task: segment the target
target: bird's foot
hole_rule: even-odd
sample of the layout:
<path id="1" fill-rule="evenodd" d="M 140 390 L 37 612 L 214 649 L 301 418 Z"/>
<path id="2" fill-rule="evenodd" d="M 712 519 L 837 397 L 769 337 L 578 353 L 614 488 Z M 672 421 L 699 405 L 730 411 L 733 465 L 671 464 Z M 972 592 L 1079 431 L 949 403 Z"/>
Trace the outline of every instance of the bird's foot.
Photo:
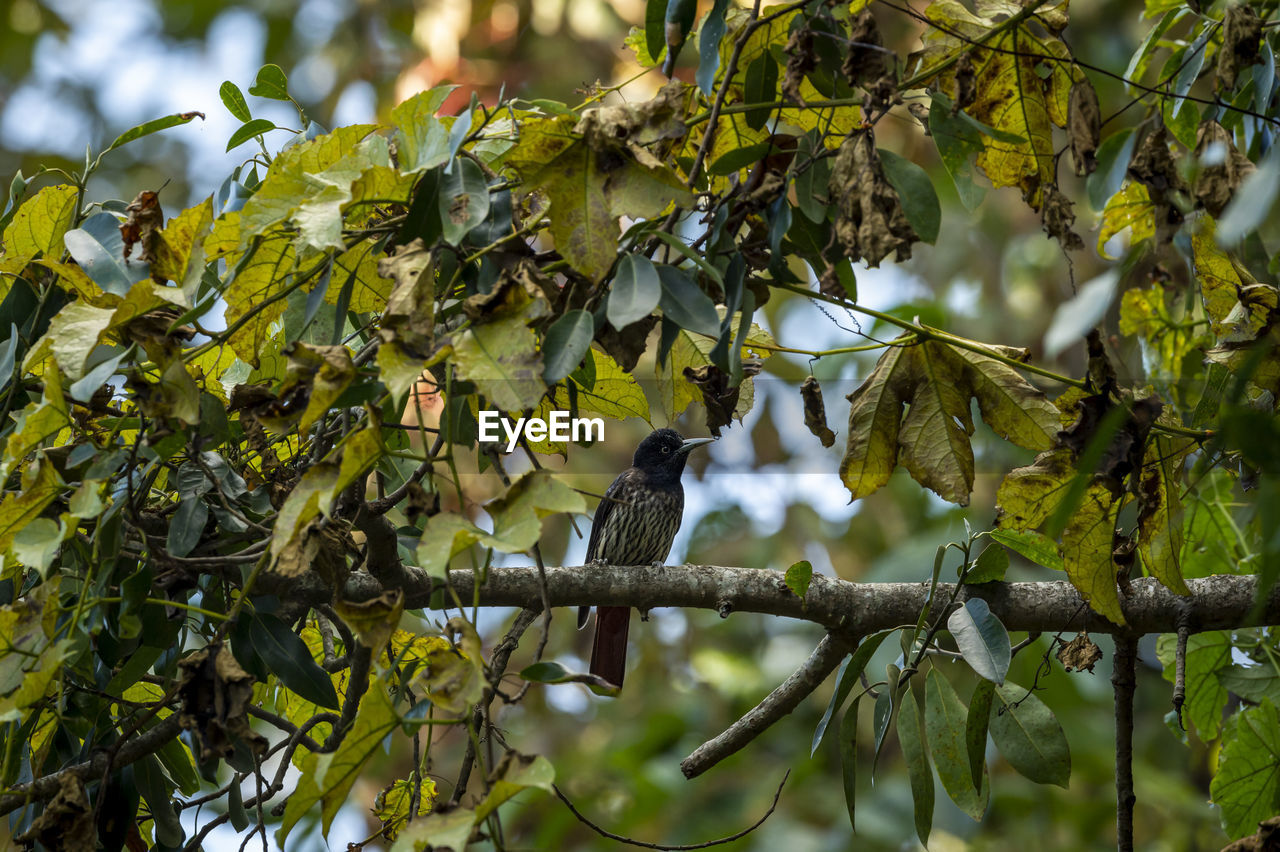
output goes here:
<path id="1" fill-rule="evenodd" d="M 662 560 L 656 560 L 651 563 L 650 567 L 655 570 L 665 567 L 665 562 Z"/>
<path id="2" fill-rule="evenodd" d="M 649 610 L 646 608 L 641 608 L 637 610 L 639 611 L 641 622 L 649 622 Z"/>
<path id="3" fill-rule="evenodd" d="M 596 568 L 603 568 L 608 566 L 608 561 L 600 556 L 587 562 L 587 567 Z"/>

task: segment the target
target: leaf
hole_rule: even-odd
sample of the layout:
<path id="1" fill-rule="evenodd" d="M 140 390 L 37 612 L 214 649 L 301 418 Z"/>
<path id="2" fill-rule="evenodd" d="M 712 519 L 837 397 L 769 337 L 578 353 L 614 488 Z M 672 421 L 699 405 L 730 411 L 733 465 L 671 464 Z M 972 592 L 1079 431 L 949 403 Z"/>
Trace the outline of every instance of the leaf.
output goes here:
<path id="1" fill-rule="evenodd" d="M 1086 334 L 1099 324 L 1110 306 L 1120 277 L 1119 271 L 1114 269 L 1105 272 L 1079 287 L 1077 294 L 1057 308 L 1044 339 L 1045 357 L 1055 357 L 1069 347 L 1081 343 Z"/>
<path id="2" fill-rule="evenodd" d="M 399 779 L 380 791 L 375 801 L 374 815 L 384 826 L 383 834 L 389 840 L 395 840 L 403 826 L 409 822 L 416 787 L 418 805 L 416 813 L 412 814 L 413 820 L 418 821 L 430 814 L 434 807 L 438 794 L 436 782 L 431 778 Z"/>
<path id="3" fill-rule="evenodd" d="M 947 679 L 935 669 L 930 669 L 926 677 L 926 732 L 939 777 L 950 798 L 963 812 L 976 821 L 981 821 L 990 794 L 987 778 L 984 772 L 980 789 L 973 781 L 966 740 L 967 711 Z"/>
<path id="4" fill-rule="evenodd" d="M 1280 674 L 1273 665 L 1267 664 L 1246 666 L 1235 664 L 1215 671 L 1215 675 L 1222 686 L 1230 692 L 1252 703 L 1261 703 L 1265 698 L 1274 704 L 1280 701 Z"/>
<path id="5" fill-rule="evenodd" d="M 549 327 L 542 343 L 542 350 L 544 367 L 543 380 L 550 385 L 561 381 L 576 369 L 589 350 L 594 336 L 594 321 L 590 312 L 578 309 L 568 311 Z"/>
<path id="6" fill-rule="evenodd" d="M 935 783 L 925 730 L 924 690 L 916 685 L 923 682 L 913 677 L 910 690 L 904 693 L 897 726 L 898 740 L 906 763 L 913 801 L 915 829 L 921 844 L 927 847 L 935 806 Z"/>
<path id="7" fill-rule="evenodd" d="M 290 235 L 281 234 L 263 240 L 247 255 L 228 257 L 228 264 L 234 271 L 224 295 L 227 303 L 226 318 L 228 327 L 239 324 L 239 331 L 232 335 L 230 344 L 240 358 L 251 365 L 256 365 L 271 334 L 271 325 L 284 314 L 285 301 L 276 297 L 284 291 L 296 262 L 296 255 Z M 219 233 L 216 222 L 211 239 Z M 210 251 L 207 240 L 206 252 Z"/>
<path id="8" fill-rule="evenodd" d="M 198 496 L 193 495 L 183 498 L 170 523 L 167 540 L 166 548 L 170 555 L 177 557 L 186 557 L 192 551 L 204 532 L 209 512 L 207 504 Z"/>
<path id="9" fill-rule="evenodd" d="M 864 638 L 856 649 L 842 664 L 836 676 L 836 686 L 828 705 L 815 730 L 811 744 L 811 756 L 815 754 L 835 713 L 843 704 L 854 686 L 859 680 L 863 671 L 874 653 L 888 636 L 897 628 L 880 631 Z"/>
<path id="10" fill-rule="evenodd" d="M 433 813 L 406 826 L 391 848 L 390 852 L 419 852 L 426 849 L 455 852 L 464 852 L 475 825 L 475 813 L 469 809 L 460 807 L 449 811 Z"/>
<path id="11" fill-rule="evenodd" d="M 168 128 L 188 123 L 195 118 L 206 119 L 203 112 L 184 112 L 151 120 L 127 130 L 119 136 L 104 150 L 103 154 L 144 136 L 152 134 Z"/>
<path id="12" fill-rule="evenodd" d="M 1056 543 L 1042 533 L 1027 530 L 1001 529 L 992 531 L 990 535 L 997 542 L 1021 555 L 1033 563 L 1055 570 L 1063 570 L 1062 560 Z"/>
<path id="13" fill-rule="evenodd" d="M 283 685 L 305 699 L 324 708 L 338 710 L 340 705 L 331 680 L 326 672 L 315 663 L 305 643 L 278 618 L 268 613 L 255 613 L 250 621 L 249 634 L 253 643 L 253 652 L 260 656 L 271 674 L 275 675 Z"/>
<path id="14" fill-rule="evenodd" d="M 454 85 L 442 85 L 413 95 L 391 110 L 391 123 L 396 129 L 397 152 L 402 170 L 409 174 L 433 168 L 447 162 L 450 157 L 448 128 L 434 116 L 448 97 L 458 87 Z"/>
<path id="15" fill-rule="evenodd" d="M 952 115 L 952 100 L 940 92 L 931 92 L 932 102 L 929 113 L 930 136 L 936 144 L 941 162 L 954 183 L 960 200 L 967 210 L 974 211 L 983 200 L 986 190 L 974 182 L 975 173 L 972 158 L 983 151 L 982 134 L 958 115 Z"/>
<path id="16" fill-rule="evenodd" d="M 995 685 L 990 679 L 980 679 L 976 685 L 972 695 L 967 715 L 965 736 L 971 777 L 975 789 L 979 787 L 986 771 L 985 755 L 992 704 L 995 692 Z"/>
<path id="17" fill-rule="evenodd" d="M 991 735 L 1000 752 L 1015 770 L 1036 783 L 1051 784 L 1066 788 L 1069 782 L 1071 765 L 1068 743 L 1060 725 L 1050 709 L 1032 692 L 1014 684 L 997 685 L 990 725 Z"/>
<path id="18" fill-rule="evenodd" d="M 851 829 L 856 832 L 855 814 L 857 779 L 857 723 L 858 709 L 862 694 L 855 697 L 842 718 L 839 735 L 842 784 L 844 792 L 846 807 Z"/>
<path id="19" fill-rule="evenodd" d="M 1205 311 L 1211 322 L 1211 329 L 1218 337 L 1233 342 L 1253 340 L 1268 324 L 1270 311 L 1259 304 L 1241 309 L 1241 296 L 1247 283 L 1252 284 L 1252 280 L 1246 281 L 1237 270 L 1231 258 L 1218 245 L 1213 220 L 1206 216 L 1191 239 L 1194 268 L 1199 283 Z"/>
<path id="20" fill-rule="evenodd" d="M 555 777 L 555 769 L 547 759 L 540 755 L 525 755 L 509 750 L 493 774 L 492 784 L 487 795 L 477 808 L 475 818 L 477 822 L 484 819 L 502 804 L 527 789 L 536 788 L 551 794 Z"/>
<path id="21" fill-rule="evenodd" d="M 1102 141 L 1096 154 L 1097 169 L 1087 178 L 1087 192 L 1090 205 L 1094 210 L 1103 210 L 1108 200 L 1120 190 L 1124 181 L 1128 164 L 1131 159 L 1136 136 L 1132 128 L 1124 128 L 1112 134 Z"/>
<path id="22" fill-rule="evenodd" d="M 452 245 L 459 245 L 466 235 L 484 221 L 490 209 L 490 198 L 484 175 L 479 166 L 471 158 L 463 157 L 455 160 L 451 172 L 443 176 L 438 197 L 439 214 L 443 229 L 444 239 Z"/>
<path id="23" fill-rule="evenodd" d="M 228 152 L 251 139 L 262 135 L 273 130 L 278 129 L 274 122 L 262 118 L 249 120 L 236 130 L 228 140 L 225 150 Z"/>
<path id="24" fill-rule="evenodd" d="M 1263 222 L 1267 221 L 1276 198 L 1280 191 L 1280 154 L 1274 146 L 1269 153 L 1263 158 L 1254 172 L 1242 182 L 1225 210 L 1218 224 L 1217 238 L 1220 244 L 1231 244 L 1254 232 Z"/>
<path id="25" fill-rule="evenodd" d="M 454 352 L 453 363 L 460 378 L 475 383 L 481 393 L 495 405 L 503 410 L 516 411 L 536 407 L 546 391 L 546 386 L 542 378 L 543 364 L 534 334 L 522 316 L 509 316 L 494 321 L 474 326 L 463 332 L 453 345 Z"/>
<path id="26" fill-rule="evenodd" d="M 583 496 L 547 471 L 533 470 L 515 479 L 504 494 L 486 504 L 485 508 L 494 521 L 494 531 L 490 541 L 493 546 L 506 552 L 520 552 L 530 548 L 537 543 L 542 531 L 541 518 L 554 513 L 585 513 L 586 505 Z"/>
<path id="27" fill-rule="evenodd" d="M 231 115 L 243 123 L 252 120 L 252 115 L 242 92 L 236 84 L 228 80 L 222 83 L 219 90 L 220 99 Z"/>
<path id="28" fill-rule="evenodd" d="M 970 396 L 977 397 L 984 419 L 1007 439 L 1022 446 L 1045 448 L 1058 428 L 1058 413 L 1042 394 L 1003 362 L 986 355 L 932 340 L 912 345 L 894 345 L 887 350 L 866 380 L 852 395 L 847 446 L 839 471 L 854 500 L 872 493 L 887 482 L 899 458 L 915 479 L 949 501 L 966 506 L 973 483 L 974 459 L 969 437 L 974 429 L 970 409 Z M 1020 351 L 990 347 L 990 351 L 1005 358 L 1022 356 Z"/>
<path id="29" fill-rule="evenodd" d="M 970 570 L 964 577 L 964 582 L 968 584 L 979 584 L 1003 581 L 1009 565 L 1007 550 L 997 542 L 993 542 L 985 547 L 971 566 Z"/>
<path id="30" fill-rule="evenodd" d="M 518 674 L 523 679 L 530 682 L 553 684 L 572 683 L 583 683 L 595 694 L 610 697 L 620 694 L 620 688 L 600 676 L 588 673 L 574 672 L 555 662 L 544 661 L 528 666 Z"/>
<path id="31" fill-rule="evenodd" d="M 921 240 L 931 244 L 936 242 L 941 225 L 941 207 L 932 182 L 925 170 L 913 162 L 887 149 L 877 149 L 886 178 L 898 193 L 908 221 Z"/>
<path id="32" fill-rule="evenodd" d="M 1232 665 L 1232 642 L 1229 634 L 1221 630 L 1190 634 L 1188 638 L 1185 660 L 1185 696 L 1184 713 L 1203 741 L 1208 742 L 1217 738 L 1221 727 L 1223 709 L 1228 701 L 1228 693 L 1216 674 Z M 1172 634 L 1162 634 L 1157 641 L 1157 654 L 1163 666 L 1163 678 L 1172 683 L 1174 679 L 1176 637 Z"/>
<path id="33" fill-rule="evenodd" d="M 712 336 L 719 336 L 721 320 L 711 299 L 697 284 L 695 280 L 686 270 L 660 263 L 657 267 L 662 292 L 659 304 L 665 317 L 685 329 Z"/>
<path id="34" fill-rule="evenodd" d="M 985 140 L 976 161 L 996 187 L 1017 186 L 1033 209 L 1040 210 L 1043 187 L 1055 184 L 1053 127 L 1065 127 L 1072 77 L 1068 65 L 1062 61 L 1071 53 L 1052 31 L 1041 31 L 1032 24 L 1040 15 L 1009 27 L 996 19 L 1009 13 L 997 4 L 979 7 L 976 15 L 956 0 L 937 0 L 925 10 L 928 19 L 939 26 L 926 30 L 920 62 L 927 69 L 962 52 L 968 53 L 975 77 L 973 82 L 974 100 L 964 110 L 975 119 L 1006 135 L 1000 140 Z M 956 68 L 952 65 L 930 80 L 953 99 L 957 94 Z M 987 50 L 970 51 L 972 41 L 980 39 Z M 1006 141 L 1015 136 L 1020 142 Z"/>
<path id="35" fill-rule="evenodd" d="M 809 561 L 801 561 L 793 564 L 786 570 L 784 581 L 787 587 L 803 602 L 806 596 L 813 574 L 813 567 Z"/>
<path id="36" fill-rule="evenodd" d="M 287 79 L 280 67 L 274 64 L 265 64 L 258 71 L 254 82 L 248 90 L 250 94 L 271 99 L 286 101 L 291 99 L 287 91 Z"/>
<path id="37" fill-rule="evenodd" d="M 657 269 L 645 256 L 628 254 L 620 260 L 609 293 L 606 315 L 611 325 L 620 331 L 629 325 L 649 315 L 659 304 L 662 294 L 662 289 Z"/>
<path id="38" fill-rule="evenodd" d="M 1124 625 L 1125 621 L 1116 583 L 1116 567 L 1112 558 L 1112 553 L 1119 503 L 1105 485 L 1096 481 L 1089 484 L 1079 507 L 1069 520 L 1063 532 L 1062 551 L 1064 568 L 1069 579 L 1092 609 L 1118 625 Z"/>
<path id="39" fill-rule="evenodd" d="M 1007 674 L 1011 658 L 1011 647 L 1008 634 L 1003 625 L 996 616 L 992 614 L 986 601 L 975 597 L 967 601 L 948 617 L 947 625 L 961 653 L 976 673 L 990 681 L 1001 684 Z"/>
<path id="40" fill-rule="evenodd" d="M 743 86 L 745 102 L 749 104 L 771 104 L 777 97 L 778 65 L 770 53 L 765 52 L 758 56 L 747 65 Z M 761 130 L 767 122 L 771 111 L 769 107 L 748 110 L 744 115 L 747 126 L 753 130 Z"/>
<path id="41" fill-rule="evenodd" d="M 1255 832 L 1259 823 L 1274 815 L 1280 796 L 1280 715 L 1271 700 L 1265 698 L 1259 706 L 1242 710 L 1236 718 L 1233 736 L 1225 740 L 1219 759 L 1218 769 L 1210 785 L 1211 799 L 1221 810 L 1221 820 L 1224 831 L 1233 839 Z"/>
<path id="42" fill-rule="evenodd" d="M 719 64 L 718 46 L 726 31 L 725 16 L 729 0 L 716 0 L 713 6 L 702 21 L 699 38 L 699 63 L 695 77 L 698 86 L 705 97 L 711 97 Z M 649 44 L 651 56 L 659 55 L 653 49 L 653 44 Z M 646 41 L 648 41 L 648 30 L 646 26 Z M 665 47 L 665 43 L 660 43 L 661 47 Z M 651 2 L 652 7 L 658 5 Z"/>
<path id="43" fill-rule="evenodd" d="M 1183 547 L 1183 517 L 1181 487 L 1181 469 L 1187 454 L 1195 445 L 1185 440 L 1180 448 L 1169 436 L 1155 435 L 1150 439 L 1145 452 L 1139 490 L 1141 503 L 1138 519 L 1138 551 L 1149 572 L 1166 587 L 1178 594 L 1189 595 L 1190 591 L 1183 578 L 1180 560 Z"/>
<path id="44" fill-rule="evenodd" d="M 1097 243 L 1097 251 L 1103 258 L 1116 259 L 1107 250 L 1107 246 L 1115 235 L 1130 228 L 1129 247 L 1155 237 L 1155 207 L 1145 185 L 1136 181 L 1130 181 L 1107 200 L 1102 215 L 1102 222 Z"/>
<path id="45" fill-rule="evenodd" d="M 45 186 L 20 206 L 4 231 L 3 237 L 4 247 L 8 257 L 30 258 L 40 254 L 52 259 L 58 259 L 64 251 L 64 235 L 75 219 L 79 194 L 75 186 L 68 184 Z"/>
<path id="46" fill-rule="evenodd" d="M 137 260 L 129 261 L 124 256 L 124 243 L 119 230 L 119 221 L 111 213 L 99 213 L 84 221 L 80 228 L 66 232 L 63 237 L 67 250 L 84 271 L 104 292 L 124 297 L 135 282 L 149 278 L 149 264 Z"/>
<path id="47" fill-rule="evenodd" d="M 309 753 L 304 758 L 296 789 L 286 802 L 283 818 L 275 837 L 280 847 L 285 848 L 285 840 L 293 826 L 319 802 L 323 832 L 327 833 L 340 808 L 347 803 L 352 788 L 373 756 L 380 751 L 383 739 L 398 727 L 399 721 L 391 701 L 386 684 L 374 677 L 362 698 L 354 720 L 335 751 L 330 753 Z"/>

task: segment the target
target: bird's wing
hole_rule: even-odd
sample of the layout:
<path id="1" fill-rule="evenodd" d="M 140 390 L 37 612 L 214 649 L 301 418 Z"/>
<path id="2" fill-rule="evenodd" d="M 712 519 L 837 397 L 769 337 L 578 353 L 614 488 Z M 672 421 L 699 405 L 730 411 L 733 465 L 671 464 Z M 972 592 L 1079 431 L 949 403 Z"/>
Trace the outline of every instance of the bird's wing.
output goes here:
<path id="1" fill-rule="evenodd" d="M 611 513 L 629 484 L 632 469 L 628 469 L 621 474 L 612 482 L 598 505 L 593 521 L 585 562 L 589 564 L 598 558 L 598 549 L 603 530 Z"/>

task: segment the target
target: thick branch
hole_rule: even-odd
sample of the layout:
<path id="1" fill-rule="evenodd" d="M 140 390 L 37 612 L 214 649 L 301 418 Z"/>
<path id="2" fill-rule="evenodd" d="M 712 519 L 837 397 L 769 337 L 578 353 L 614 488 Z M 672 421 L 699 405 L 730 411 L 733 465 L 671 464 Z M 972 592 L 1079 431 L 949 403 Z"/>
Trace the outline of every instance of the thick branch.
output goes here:
<path id="1" fill-rule="evenodd" d="M 1115 780 L 1117 799 L 1117 849 L 1121 852 L 1134 852 L 1133 816 L 1135 799 L 1132 763 L 1133 710 L 1136 676 L 1137 639 L 1129 635 L 1117 635 L 1112 678 L 1115 706 L 1115 741 L 1116 745 Z"/>
<path id="2" fill-rule="evenodd" d="M 26 784 L 15 784 L 9 793 L 0 796 L 0 814 L 7 814 L 31 801 L 51 799 L 58 791 L 64 779 L 73 776 L 83 780 L 100 776 L 112 758 L 103 750 L 88 761 L 70 766 Z M 114 757 L 112 764 L 115 768 L 122 768 L 154 752 L 181 731 L 178 714 L 174 713 L 149 730 L 123 744 Z"/>
<path id="3" fill-rule="evenodd" d="M 649 609 L 663 606 L 764 613 L 815 622 L 833 631 L 863 633 L 915 622 L 928 596 L 929 583 L 855 583 L 814 575 L 804 604 L 786 587 L 779 571 L 711 566 L 595 566 L 591 567 L 548 567 L 545 572 L 545 593 L 551 606 L 612 605 Z M 1192 632 L 1242 627 L 1249 623 L 1257 582 L 1253 576 L 1218 575 L 1187 581 L 1194 595 L 1189 599 L 1175 595 L 1152 579 L 1136 579 L 1122 605 L 1129 624 L 1124 629 L 1133 633 L 1176 632 L 1182 610 Z M 1122 629 L 1084 607 L 1080 595 L 1067 581 L 1032 583 L 993 583 L 962 588 L 958 600 L 982 598 L 1009 630 L 1052 632 L 1084 629 L 1099 633 L 1116 633 Z M 539 607 L 543 596 L 536 567 L 491 567 L 477 593 L 480 606 Z M 368 599 L 382 592 L 375 579 L 364 573 L 353 575 L 345 591 L 350 600 Z M 420 581 L 405 585 L 408 608 L 431 606 L 431 587 Z M 1280 624 L 1280 586 L 1271 590 L 1256 624 Z M 470 570 L 449 571 L 449 583 L 470 597 L 475 578 Z M 938 597 L 950 597 L 952 586 L 940 583 Z"/>
<path id="4" fill-rule="evenodd" d="M 803 665 L 755 707 L 721 734 L 700 746 L 681 762 L 681 769 L 686 778 L 692 779 L 743 747 L 779 719 L 788 714 L 822 683 L 852 649 L 854 642 L 853 637 L 845 634 L 827 634 Z"/>

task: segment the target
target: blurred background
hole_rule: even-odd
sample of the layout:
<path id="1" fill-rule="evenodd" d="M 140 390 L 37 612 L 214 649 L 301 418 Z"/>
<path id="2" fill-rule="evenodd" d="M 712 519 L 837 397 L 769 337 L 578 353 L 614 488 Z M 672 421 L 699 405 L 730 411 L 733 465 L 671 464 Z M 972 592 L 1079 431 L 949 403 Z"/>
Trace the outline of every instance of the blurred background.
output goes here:
<path id="1" fill-rule="evenodd" d="M 130 126 L 171 112 L 202 111 L 206 118 L 140 140 L 107 156 L 89 189 L 90 199 L 128 198 L 169 181 L 161 196 L 169 215 L 211 193 L 247 154 L 222 148 L 239 124 L 218 101 L 223 79 L 247 89 L 263 62 L 281 65 L 307 117 L 327 127 L 384 119 L 399 100 L 444 81 L 461 84 L 443 110 L 456 113 L 474 93 L 491 105 L 503 94 L 580 103 L 591 84 L 631 80 L 618 97 L 643 100 L 663 82 L 634 64 L 622 40 L 644 17 L 644 0 L 264 0 L 248 3 L 189 0 L 6 0 L 0 7 L 0 180 L 46 167 L 76 168 Z M 845 810 L 834 736 L 809 758 L 809 743 L 832 684 L 736 756 L 691 783 L 680 776 L 679 760 L 739 717 L 801 664 L 821 635 L 816 627 L 750 615 L 656 610 L 648 623 L 632 623 L 632 671 L 620 700 L 602 700 L 573 685 L 538 688 L 499 718 L 509 743 L 552 759 L 563 791 L 592 819 L 614 832 L 664 844 L 695 843 L 737 832 L 764 814 L 785 771 L 792 771 L 775 814 L 756 832 L 724 848 L 742 850 L 916 849 L 906 775 L 895 743 L 882 755 L 873 786 L 866 750 L 855 840 Z M 978 481 L 968 509 L 943 503 L 900 472 L 886 489 L 853 506 L 837 476 L 850 394 L 875 362 L 872 353 L 820 358 L 780 354 L 768 359 L 751 413 L 690 464 L 684 525 L 670 560 L 780 570 L 807 558 L 818 572 L 858 581 L 927 580 L 935 547 L 991 525 L 999 476 L 1031 457 L 978 427 Z M 903 116 L 881 122 L 877 142 L 930 166 L 945 210 L 938 246 L 918 245 L 910 263 L 859 272 L 859 301 L 981 340 L 1031 348 L 1036 355 L 1054 308 L 1102 265 L 1092 247 L 1076 254 L 1073 270 L 1014 191 L 991 192 L 975 213 L 963 209 L 915 123 Z M 1094 674 L 1064 674 L 1058 665 L 1038 682 L 1071 741 L 1071 788 L 1039 787 L 1019 777 L 991 750 L 991 807 L 982 825 L 965 818 L 939 789 L 932 850 L 1098 849 L 1113 844 L 1112 719 L 1108 641 L 1098 638 L 1106 656 Z M 1217 849 L 1226 842 L 1208 805 L 1207 750 L 1197 742 L 1185 749 L 1160 721 L 1170 701 L 1149 639 L 1144 645 L 1136 735 L 1137 833 L 1158 850 Z M 893 331 L 777 293 L 758 315 L 781 345 L 811 350 L 853 345 Z M 1073 5 L 1069 40 L 1097 65 L 1121 71 L 1146 27 L 1140 2 Z M 529 793 L 509 813 L 506 849 L 612 849 L 551 797 Z M 572 452 L 565 466 L 584 489 L 600 494 L 650 427 L 666 425 L 653 397 L 654 423 L 608 424 L 604 445 Z M 378 789 L 406 772 L 405 756 L 396 753 L 360 781 L 327 841 L 332 850 L 369 838 L 369 808 Z M 798 384 L 811 373 L 821 380 L 837 445 L 826 450 L 804 429 Z M 575 632 L 571 613 L 557 611 L 547 655 L 582 670 L 591 637 Z M 581 564 L 589 520 L 551 529 L 542 548 L 550 564 Z M 876 12 L 888 40 L 904 54 L 919 45 L 916 25 L 882 8 Z M 433 766 L 447 798 L 462 743 L 457 733 L 441 735 Z M 1046 636 L 1016 657 L 1011 679 L 1029 686 L 1050 644 Z M 287 104 L 248 96 L 254 114 L 295 130 L 299 117 Z M 1118 85 L 1095 76 L 1105 115 L 1124 102 Z M 675 424 L 686 436 L 707 434 L 697 404 Z M 1118 351 L 1126 383 L 1142 382 L 1139 353 Z M 482 619 L 488 644 L 500 636 L 510 612 L 493 611 Z M 323 849 L 318 831 L 298 828 L 289 849 Z M 974 678 L 963 666 L 944 667 L 966 701 Z M 1081 201 L 1077 225 L 1088 246 L 1097 215 Z M 209 849 L 237 849 L 240 841 L 230 830 L 214 835 Z M 1009 579 L 1050 579 L 1016 559 Z M 896 655 L 888 641 L 868 670 L 876 673 Z M 677 73 L 690 80 L 696 55 L 687 49 Z M 1070 351 L 1058 368 L 1078 374 L 1082 365 Z M 861 743 L 870 740 L 869 702 L 864 702 Z M 532 631 L 510 670 L 526 664 Z M 1064 191 L 1084 196 L 1064 167 Z M 279 130 L 267 143 L 283 144 L 290 134 Z M 954 577 L 954 554 L 942 575 Z"/>

